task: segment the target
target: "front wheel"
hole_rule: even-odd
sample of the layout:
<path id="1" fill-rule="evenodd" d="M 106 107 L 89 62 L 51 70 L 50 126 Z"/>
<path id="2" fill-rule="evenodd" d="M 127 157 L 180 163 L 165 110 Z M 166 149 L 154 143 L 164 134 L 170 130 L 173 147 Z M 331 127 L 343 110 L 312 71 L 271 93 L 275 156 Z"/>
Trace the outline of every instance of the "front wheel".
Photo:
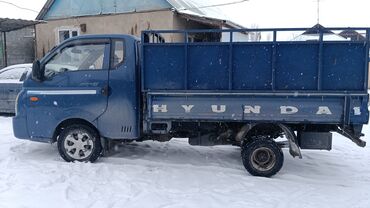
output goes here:
<path id="1" fill-rule="evenodd" d="M 78 161 L 83 162 L 89 162 L 87 161 L 93 162 L 97 160 L 101 154 L 102 150 L 102 146 L 101 146 L 99 134 L 95 130 L 88 126 L 84 125 L 80 125 L 76 124 L 77 125 L 72 125 L 63 129 L 58 139 L 58 149 L 59 153 L 64 160 L 68 162 Z"/>
<path id="2" fill-rule="evenodd" d="M 274 175 L 279 172 L 283 165 L 284 160 L 284 156 L 282 151 L 280 147 L 271 139 L 263 138 L 265 139 L 258 139 L 254 140 L 242 145 L 242 161 L 244 166 L 249 173 L 254 176 L 269 177 Z"/>

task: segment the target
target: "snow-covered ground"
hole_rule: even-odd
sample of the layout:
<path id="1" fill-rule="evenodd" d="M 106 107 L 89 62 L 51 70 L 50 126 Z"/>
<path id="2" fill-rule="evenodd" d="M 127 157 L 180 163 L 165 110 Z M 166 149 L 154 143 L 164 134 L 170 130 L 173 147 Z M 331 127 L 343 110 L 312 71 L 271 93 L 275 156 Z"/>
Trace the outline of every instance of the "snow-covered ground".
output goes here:
<path id="1" fill-rule="evenodd" d="M 35 143 L 15 139 L 12 133 L 11 118 L 0 117 L 0 208 L 24 207 L 29 208 L 69 207 L 84 208 L 175 207 L 257 207 L 266 208 L 273 207 L 290 208 L 322 207 L 329 208 L 366 208 L 370 207 L 370 147 L 360 148 L 340 136 L 335 135 L 333 151 L 303 151 L 304 160 L 292 159 L 285 149 L 285 163 L 283 168 L 274 178 L 260 178 L 250 176 L 244 169 L 240 160 L 240 150 L 236 147 L 190 147 L 185 140 L 177 139 L 167 143 L 149 142 L 135 143 L 120 147 L 118 153 L 108 158 L 101 158 L 96 164 L 82 163 L 65 163 L 59 156 L 55 145 Z M 364 131 L 370 135 L 370 129 L 368 125 Z"/>

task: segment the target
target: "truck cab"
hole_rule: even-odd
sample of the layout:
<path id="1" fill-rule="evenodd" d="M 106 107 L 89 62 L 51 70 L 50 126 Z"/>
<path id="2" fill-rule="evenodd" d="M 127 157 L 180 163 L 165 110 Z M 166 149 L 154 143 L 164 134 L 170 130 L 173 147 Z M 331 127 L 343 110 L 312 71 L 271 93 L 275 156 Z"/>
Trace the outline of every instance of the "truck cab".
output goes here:
<path id="1" fill-rule="evenodd" d="M 138 138 L 140 109 L 138 94 L 139 87 L 137 83 L 138 71 L 138 39 L 127 35 L 117 35 L 103 36 L 95 35 L 69 39 L 51 51 L 42 59 L 34 64 L 33 75 L 24 82 L 24 87 L 17 99 L 17 107 L 18 111 L 14 120 L 15 137 L 36 140 L 42 142 L 52 142 L 58 132 L 56 130 L 65 125 L 73 123 L 86 123 L 92 128 L 98 129 L 101 136 L 112 138 L 124 138 L 133 139 Z"/>

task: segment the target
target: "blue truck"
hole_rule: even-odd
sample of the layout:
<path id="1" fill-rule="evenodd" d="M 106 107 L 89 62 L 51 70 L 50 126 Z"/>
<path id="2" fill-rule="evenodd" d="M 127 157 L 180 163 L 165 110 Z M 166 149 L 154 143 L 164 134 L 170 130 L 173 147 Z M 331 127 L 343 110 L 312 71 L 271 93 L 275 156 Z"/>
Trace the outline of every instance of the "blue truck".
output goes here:
<path id="1" fill-rule="evenodd" d="M 282 167 L 284 159 L 282 148 L 288 148 L 291 156 L 302 158 L 301 149 L 332 150 L 332 132 L 338 132 L 362 148 L 367 144 L 361 138 L 363 125 L 369 123 L 368 99 L 369 28 L 352 28 L 353 31 L 363 31 L 365 38 L 352 40 L 326 38 L 326 32 L 318 28 L 316 40 L 279 40 L 278 34 L 290 31 L 300 31 L 306 28 L 290 29 L 271 29 L 160 31 L 143 31 L 141 39 L 127 35 L 87 35 L 69 39 L 53 49 L 43 58 L 34 62 L 32 73 L 26 80 L 16 102 L 16 115 L 13 119 L 14 134 L 17 138 L 41 142 L 57 143 L 59 153 L 65 161 L 95 161 L 101 156 L 108 153 L 115 142 L 123 142 L 153 140 L 165 142 L 175 138 L 189 138 L 189 144 L 202 146 L 225 145 L 240 146 L 242 163 L 250 175 L 268 177 L 275 175 Z M 263 33 L 269 31 L 271 40 L 237 40 L 237 34 Z M 226 41 L 221 39 L 221 34 L 228 35 Z M 330 28 L 334 30 L 347 30 L 350 28 Z"/>

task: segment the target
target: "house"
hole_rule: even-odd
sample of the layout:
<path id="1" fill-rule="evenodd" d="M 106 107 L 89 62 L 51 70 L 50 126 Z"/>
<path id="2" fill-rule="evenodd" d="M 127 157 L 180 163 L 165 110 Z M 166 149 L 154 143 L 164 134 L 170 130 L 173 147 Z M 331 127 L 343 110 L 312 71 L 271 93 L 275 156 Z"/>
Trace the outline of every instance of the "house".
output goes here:
<path id="1" fill-rule="evenodd" d="M 202 7 L 201 1 L 185 0 L 104 0 L 48 0 L 36 19 L 46 21 L 46 23 L 36 25 L 37 56 L 41 57 L 54 46 L 71 37 L 86 34 L 105 34 L 109 33 L 118 34 L 131 34 L 139 37 L 142 30 L 168 29 L 172 30 L 189 29 L 225 29 L 244 28 L 241 26 L 228 20 L 224 16 L 213 7 Z M 199 35 L 199 34 L 188 37 L 190 41 L 208 40 L 219 41 L 228 39 L 229 34 L 224 35 L 220 34 L 216 35 L 211 33 Z M 182 41 L 184 37 L 174 34 L 168 34 L 163 37 L 165 41 L 169 42 Z M 240 39 L 245 38 L 246 34 L 239 33 L 234 35 Z"/>
<path id="2" fill-rule="evenodd" d="M 323 39 L 326 41 L 345 41 L 346 39 L 345 37 L 341 36 L 326 28 L 320 24 L 316 24 L 311 28 L 308 29 L 300 35 L 295 38 L 294 37 L 294 41 L 318 41 L 320 38 L 320 33 L 324 34 L 323 35 Z"/>
<path id="3" fill-rule="evenodd" d="M 35 57 L 34 45 L 35 41 L 35 36 L 34 38 L 35 30 L 35 25 L 39 22 L 33 21 L 16 19 L 0 18 L 0 69 L 10 65 L 28 63 L 32 63 Z"/>
<path id="4" fill-rule="evenodd" d="M 349 40 L 354 41 L 365 41 L 366 39 L 366 37 L 357 31 L 353 30 L 345 30 L 341 32 L 340 31 L 339 35 Z"/>

